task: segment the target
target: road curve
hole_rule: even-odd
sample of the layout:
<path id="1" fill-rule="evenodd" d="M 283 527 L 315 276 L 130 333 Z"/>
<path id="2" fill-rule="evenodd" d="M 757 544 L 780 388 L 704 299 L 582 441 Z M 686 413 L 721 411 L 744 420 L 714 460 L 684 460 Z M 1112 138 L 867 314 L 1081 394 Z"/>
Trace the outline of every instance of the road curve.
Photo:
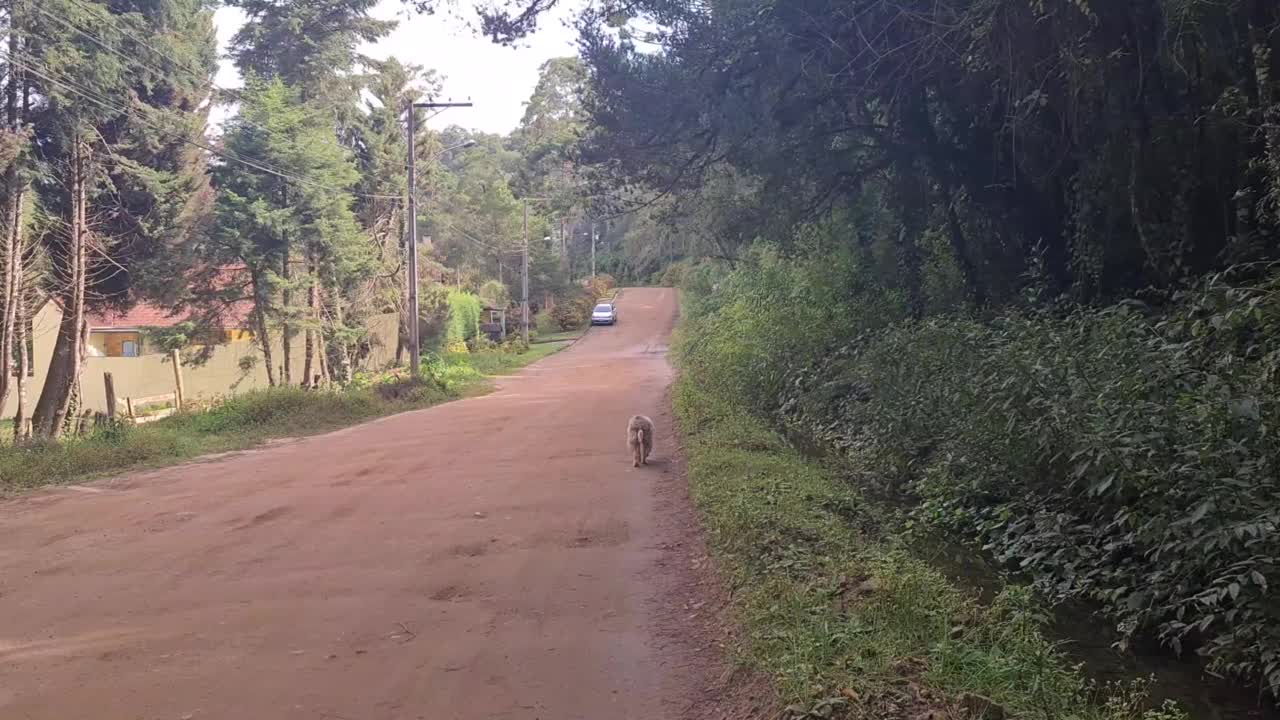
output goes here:
<path id="1" fill-rule="evenodd" d="M 308 439 L 79 488 L 49 490 L 0 504 L 0 718 L 35 720 L 235 719 L 428 720 L 497 718 L 623 720 L 679 717 L 702 681 L 686 643 L 672 642 L 672 582 L 663 553 L 674 544 L 658 487 L 678 473 L 664 393 L 672 376 L 664 354 L 677 309 L 673 291 L 630 288 L 621 296 L 619 325 L 594 330 L 578 344 L 501 383 L 497 392 Z M 633 471 L 624 444 L 626 419 L 635 412 L 652 415 L 660 424 L 655 465 Z"/>

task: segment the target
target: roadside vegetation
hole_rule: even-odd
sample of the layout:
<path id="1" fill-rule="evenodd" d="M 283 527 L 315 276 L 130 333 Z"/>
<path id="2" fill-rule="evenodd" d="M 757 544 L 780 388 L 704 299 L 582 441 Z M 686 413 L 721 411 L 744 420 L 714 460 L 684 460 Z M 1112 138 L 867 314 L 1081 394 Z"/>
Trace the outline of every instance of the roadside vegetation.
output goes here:
<path id="1" fill-rule="evenodd" d="M 33 489 L 43 485 L 86 482 L 109 474 L 174 464 L 208 454 L 253 448 L 273 439 L 290 438 L 326 432 L 392 414 L 420 409 L 466 396 L 482 394 L 490 389 L 489 377 L 513 373 L 568 346 L 566 342 L 540 344 L 527 349 L 514 345 L 471 352 L 424 356 L 424 379 L 415 383 L 404 370 L 358 374 L 345 389 L 268 388 L 214 401 L 154 422 L 136 426 L 123 423 L 98 427 L 84 437 L 67 437 L 59 442 L 31 442 L 15 445 L 10 440 L 0 441 L 0 495 Z"/>
<path id="2" fill-rule="evenodd" d="M 896 535 L 925 530 L 965 543 L 1032 586 L 1043 602 L 1076 601 L 1095 609 L 1116 628 L 1122 647 L 1156 638 L 1171 652 L 1197 651 L 1216 672 L 1274 689 L 1280 684 L 1280 617 L 1269 592 L 1279 582 L 1276 507 L 1280 505 L 1280 449 L 1271 430 L 1280 418 L 1274 381 L 1280 349 L 1278 278 L 1267 268 L 1250 267 L 1212 275 L 1159 308 L 1137 302 L 1061 311 L 1014 308 L 983 318 L 960 314 L 913 321 L 902 296 L 878 287 L 858 258 L 785 259 L 763 248 L 747 255 L 734 272 L 703 265 L 685 270 L 688 315 L 681 359 L 685 371 L 773 428 L 848 465 L 844 480 L 850 495 L 867 494 L 903 511 Z"/>
<path id="3" fill-rule="evenodd" d="M 687 373 L 679 381 L 675 404 L 685 442 L 693 497 L 706 519 L 712 548 L 733 589 L 733 618 L 740 626 L 739 660 L 773 677 L 788 718 L 853 717 L 1032 717 L 1110 720 L 1178 720 L 1187 717 L 1173 706 L 1147 711 L 1142 683 L 1102 688 L 1091 683 L 1042 631 L 1048 620 L 1043 607 L 1028 587 L 1011 585 L 985 606 L 900 545 L 878 520 L 881 510 L 852 491 L 837 467 L 804 456 L 732 398 L 702 384 L 707 378 Z"/>

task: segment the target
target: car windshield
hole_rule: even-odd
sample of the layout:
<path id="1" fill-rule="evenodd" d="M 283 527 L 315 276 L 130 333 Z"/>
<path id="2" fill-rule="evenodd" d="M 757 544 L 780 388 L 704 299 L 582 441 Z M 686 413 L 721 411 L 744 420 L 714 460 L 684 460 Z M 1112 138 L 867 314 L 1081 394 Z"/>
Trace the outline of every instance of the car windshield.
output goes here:
<path id="1" fill-rule="evenodd" d="M 596 306 L 594 312 L 601 313 L 606 313 L 611 311 L 612 309 L 611 305 L 607 304 L 601 304 Z"/>

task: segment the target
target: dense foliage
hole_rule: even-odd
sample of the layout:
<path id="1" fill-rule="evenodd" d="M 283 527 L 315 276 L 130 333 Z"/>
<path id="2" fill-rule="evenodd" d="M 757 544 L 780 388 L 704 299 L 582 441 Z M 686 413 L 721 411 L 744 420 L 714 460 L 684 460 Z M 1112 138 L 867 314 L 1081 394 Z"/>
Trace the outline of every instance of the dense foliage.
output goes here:
<path id="1" fill-rule="evenodd" d="M 1150 286 L 1163 287 L 1233 263 L 1274 256 L 1279 172 L 1280 8 L 1269 2 L 966 0 L 894 3 L 877 0 L 684 4 L 652 0 L 629 5 L 662 28 L 641 36 L 594 26 L 584 31 L 585 54 L 594 80 L 588 103 L 595 125 L 584 152 L 609 175 L 693 197 L 701 212 L 730 202 L 739 212 L 719 214 L 720 241 L 731 255 L 761 233 L 785 245 L 789 223 L 862 207 L 868 193 L 874 197 L 872 216 L 836 242 L 882 245 L 916 316 L 940 301 L 966 300 L 982 306 L 1014 300 L 1034 272 L 1048 293 L 1090 300 L 1113 298 Z M 957 294 L 943 297 L 931 284 L 941 274 L 954 281 Z"/>
<path id="2" fill-rule="evenodd" d="M 467 292 L 453 291 L 448 294 L 448 319 L 444 339 L 445 347 L 452 352 L 467 352 L 468 343 L 474 342 L 479 334 L 483 304 L 478 296 Z"/>
<path id="3" fill-rule="evenodd" d="M 1190 716 L 1170 702 L 1153 709 L 1141 681 L 1098 688 L 1045 632 L 1049 618 L 1039 598 L 1024 585 L 1009 584 L 982 604 L 973 588 L 958 587 L 938 568 L 900 547 L 896 516 L 845 483 L 840 465 L 802 454 L 747 406 L 757 396 L 740 394 L 739 380 L 760 379 L 749 360 L 755 336 L 708 333 L 725 325 L 727 307 L 696 289 L 685 295 L 691 301 L 675 346 L 683 369 L 674 388 L 674 406 L 689 464 L 689 488 L 707 523 L 708 541 L 731 585 L 730 608 L 741 624 L 740 657 L 751 668 L 774 678 L 786 719 L 829 718 L 1027 717 L 1084 720 L 1179 720 Z M 775 265 L 745 282 L 734 280 L 733 305 L 750 289 L 769 290 L 766 276 L 799 278 L 794 269 L 774 274 Z"/>
<path id="4" fill-rule="evenodd" d="M 1027 575 L 1048 599 L 1087 599 L 1112 618 L 1124 639 L 1156 635 L 1176 650 L 1196 649 L 1225 671 L 1280 687 L 1280 618 L 1269 590 L 1280 581 L 1280 446 L 1275 439 L 1280 403 L 1274 389 L 1280 367 L 1280 274 L 1253 284 L 1222 274 L 1180 294 L 1173 306 L 1158 313 L 1139 303 L 1058 313 L 1032 310 L 1006 313 L 987 322 L 952 316 L 910 322 L 907 299 L 860 280 L 866 271 L 855 262 L 790 261 L 755 252 L 711 292 L 712 266 L 699 266 L 685 274 L 692 311 L 682 356 L 685 369 L 806 441 L 837 450 L 856 464 L 861 489 L 908 502 L 919 522 L 979 543 L 1011 570 Z"/>

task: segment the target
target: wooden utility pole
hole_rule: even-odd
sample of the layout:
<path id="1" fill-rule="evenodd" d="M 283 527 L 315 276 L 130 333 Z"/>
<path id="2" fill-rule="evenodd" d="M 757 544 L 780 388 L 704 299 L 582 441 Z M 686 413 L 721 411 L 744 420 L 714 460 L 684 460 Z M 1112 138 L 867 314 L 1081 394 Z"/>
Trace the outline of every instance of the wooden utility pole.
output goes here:
<path id="1" fill-rule="evenodd" d="M 415 105 L 411 101 L 407 110 L 408 186 L 408 208 L 406 248 L 407 262 L 408 306 L 406 310 L 410 358 L 411 377 L 420 378 L 420 333 L 418 282 L 418 226 L 416 176 L 416 147 L 415 138 L 417 129 Z"/>
<path id="2" fill-rule="evenodd" d="M 528 292 L 529 288 L 529 274 L 528 256 L 529 246 L 528 223 L 528 199 L 524 200 L 523 207 L 523 236 L 522 269 L 522 340 L 527 347 L 529 340 L 529 329 L 530 321 Z"/>
<path id="3" fill-rule="evenodd" d="M 407 267 L 408 297 L 408 332 L 410 348 L 410 363 L 411 375 L 416 378 L 421 375 L 420 360 L 421 353 L 418 278 L 418 214 L 416 184 L 416 134 L 417 128 L 416 109 L 441 109 L 453 107 L 471 107 L 472 103 L 435 102 L 415 103 L 410 101 L 407 111 L 408 181 L 408 231 L 407 246 L 408 258 Z"/>

